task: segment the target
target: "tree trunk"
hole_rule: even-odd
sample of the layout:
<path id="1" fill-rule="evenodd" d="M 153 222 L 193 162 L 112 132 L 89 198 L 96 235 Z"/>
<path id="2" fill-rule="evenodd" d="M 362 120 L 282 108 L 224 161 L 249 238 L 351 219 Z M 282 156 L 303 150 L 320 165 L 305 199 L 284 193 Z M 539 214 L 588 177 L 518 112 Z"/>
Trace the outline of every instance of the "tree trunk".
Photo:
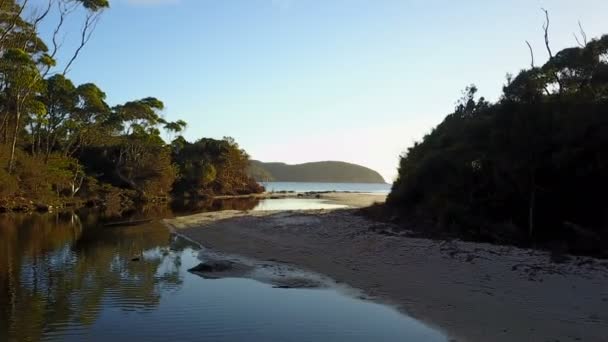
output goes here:
<path id="1" fill-rule="evenodd" d="M 20 108 L 17 108 L 16 115 L 14 134 L 13 134 L 11 150 L 11 154 L 9 162 L 8 171 L 9 174 L 12 174 L 13 172 L 15 161 L 15 152 L 18 134 L 19 132 L 20 112 Z"/>

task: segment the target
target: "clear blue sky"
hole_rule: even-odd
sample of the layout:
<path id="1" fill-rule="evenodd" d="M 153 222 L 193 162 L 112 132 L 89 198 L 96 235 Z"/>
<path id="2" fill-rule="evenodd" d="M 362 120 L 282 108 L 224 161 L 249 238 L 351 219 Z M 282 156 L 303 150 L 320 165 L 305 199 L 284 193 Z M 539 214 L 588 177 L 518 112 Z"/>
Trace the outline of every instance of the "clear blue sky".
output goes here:
<path id="1" fill-rule="evenodd" d="M 544 19 L 539 7 L 546 7 L 551 13 L 551 43 L 554 51 L 576 44 L 572 34 L 578 31 L 577 21 L 581 21 L 590 38 L 608 32 L 608 0 L 534 0 L 484 1 L 368 0 L 111 0 L 111 8 L 104 15 L 93 38 L 68 75 L 77 83 L 94 82 L 104 89 L 111 105 L 148 96 L 158 97 L 166 103 L 166 118 L 187 120 L 186 138 L 233 136 L 255 159 L 293 163 L 323 160 L 340 160 L 362 164 L 378 170 L 389 180 L 395 176 L 399 155 L 437 124 L 451 111 L 463 88 L 470 83 L 477 83 L 481 94 L 492 100 L 498 97 L 507 72 L 515 73 L 531 63 L 525 39 L 533 44 L 538 64 L 547 59 L 541 27 Z M 73 41 L 73 35 L 66 38 L 66 49 Z M 73 21 L 69 27 L 78 28 Z"/>

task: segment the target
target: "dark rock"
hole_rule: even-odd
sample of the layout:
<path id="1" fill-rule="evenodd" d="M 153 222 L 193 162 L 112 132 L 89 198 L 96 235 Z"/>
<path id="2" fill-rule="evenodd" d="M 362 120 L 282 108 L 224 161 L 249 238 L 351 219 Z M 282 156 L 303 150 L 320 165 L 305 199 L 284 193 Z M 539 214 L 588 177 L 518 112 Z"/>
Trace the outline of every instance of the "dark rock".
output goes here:
<path id="1" fill-rule="evenodd" d="M 214 272 L 222 272 L 233 269 L 233 263 L 229 261 L 210 261 L 208 262 L 202 263 L 188 270 L 190 272 L 197 272 L 201 273 Z"/>
<path id="2" fill-rule="evenodd" d="M 135 257 L 131 259 L 131 261 L 136 262 L 140 261 L 142 259 L 139 257 Z"/>

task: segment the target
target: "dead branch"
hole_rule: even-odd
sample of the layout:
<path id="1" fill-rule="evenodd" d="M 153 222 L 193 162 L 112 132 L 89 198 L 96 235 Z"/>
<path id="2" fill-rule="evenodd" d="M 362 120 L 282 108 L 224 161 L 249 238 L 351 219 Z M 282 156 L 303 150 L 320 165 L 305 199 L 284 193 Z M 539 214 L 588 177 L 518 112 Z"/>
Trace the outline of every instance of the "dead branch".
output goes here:
<path id="1" fill-rule="evenodd" d="M 582 43 L 579 39 L 578 35 L 575 33 L 573 33 L 573 35 L 579 47 L 584 48 L 587 46 L 587 36 L 582 26 L 580 21 L 578 22 L 579 30 L 579 34 L 581 35 L 582 41 Z"/>
<path id="2" fill-rule="evenodd" d="M 54 0 L 48 0 L 48 4 L 46 8 L 41 14 L 41 15 L 36 18 L 32 24 L 34 28 L 37 28 L 39 23 L 49 14 L 52 7 L 53 3 Z"/>
<path id="3" fill-rule="evenodd" d="M 586 33 L 583 28 L 581 23 L 579 19 L 578 24 L 580 31 L 581 36 L 583 39 L 584 46 L 586 46 L 588 42 Z"/>
<path id="4" fill-rule="evenodd" d="M 549 14 L 547 10 L 543 8 L 540 9 L 545 13 L 545 17 L 546 21 L 543 25 L 545 44 L 546 48 L 548 52 L 550 59 L 553 58 L 552 49 L 551 51 L 549 40 L 549 31 L 550 21 Z"/>
<path id="5" fill-rule="evenodd" d="M 553 55 L 552 51 L 550 47 L 549 36 L 549 32 L 550 22 L 549 13 L 546 9 L 542 8 L 541 9 L 545 14 L 546 21 L 543 25 L 545 45 L 548 53 L 549 55 L 549 62 L 553 59 Z M 562 82 L 559 75 L 557 71 L 554 71 L 553 74 L 555 80 L 558 86 L 558 93 L 561 94 L 563 89 Z"/>
<path id="6" fill-rule="evenodd" d="M 531 68 L 535 68 L 535 64 L 534 53 L 531 44 L 526 39 L 526 43 L 529 49 L 531 58 Z"/>
<path id="7" fill-rule="evenodd" d="M 65 22 L 67 17 L 77 8 L 78 4 L 73 2 L 68 2 L 64 0 L 57 1 L 58 21 L 53 31 L 51 40 L 52 46 L 49 56 L 54 59 L 58 52 L 62 46 L 64 41 L 59 42 L 59 37 L 62 28 Z M 49 66 L 44 73 L 43 77 L 45 78 L 49 73 L 51 69 L 51 66 Z"/>
<path id="8" fill-rule="evenodd" d="M 77 48 L 67 64 L 63 72 L 63 75 L 66 75 L 69 71 L 70 68 L 90 39 L 99 21 L 100 17 L 101 11 L 97 12 L 89 12 L 86 17 L 81 33 L 81 38 L 79 46 Z"/>
<path id="9" fill-rule="evenodd" d="M 577 35 L 575 34 L 577 33 L 573 33 L 573 36 L 576 42 L 579 47 L 583 48 L 585 47 L 584 44 L 582 44 L 579 40 Z"/>

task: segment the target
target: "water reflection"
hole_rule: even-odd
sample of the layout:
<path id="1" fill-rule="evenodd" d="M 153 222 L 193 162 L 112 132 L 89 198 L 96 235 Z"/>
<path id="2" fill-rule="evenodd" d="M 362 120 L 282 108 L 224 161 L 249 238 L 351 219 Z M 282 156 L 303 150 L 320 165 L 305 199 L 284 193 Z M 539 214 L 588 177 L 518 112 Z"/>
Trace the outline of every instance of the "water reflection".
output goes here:
<path id="1" fill-rule="evenodd" d="M 40 340 L 44 334 L 49 336 L 69 325 L 87 326 L 94 322 L 102 309 L 103 301 L 109 301 L 127 310 L 151 308 L 157 305 L 160 297 L 159 287 L 175 287 L 182 284 L 175 269 L 168 268 L 159 274 L 160 259 L 143 262 L 131 262 L 134 256 L 141 255 L 145 251 L 167 245 L 169 240 L 169 232 L 159 225 L 110 229 L 87 225 L 88 221 L 82 222 L 77 214 L 58 214 L 54 215 L 1 215 L 0 221 L 0 340 Z"/>
<path id="2" fill-rule="evenodd" d="M 169 205 L 145 205 L 135 208 L 106 208 L 105 211 L 91 210 L 87 211 L 87 216 L 90 222 L 95 222 L 100 221 L 107 222 L 118 221 L 128 219 L 136 220 L 143 219 L 155 219 L 168 218 L 181 215 L 186 215 L 201 212 L 228 210 L 242 210 L 242 211 L 254 209 L 260 202 L 260 198 L 250 197 L 243 198 L 214 199 L 200 200 L 180 199 L 172 201 Z"/>
<path id="3" fill-rule="evenodd" d="M 171 206 L 172 213 L 181 215 L 195 212 L 210 211 L 233 210 L 250 210 L 255 208 L 260 202 L 260 198 L 250 197 L 244 198 L 233 198 L 218 200 L 214 200 L 212 199 L 204 201 L 198 201 L 186 200 L 174 201 Z"/>
<path id="4" fill-rule="evenodd" d="M 199 252 L 186 241 L 173 238 L 159 222 L 129 227 L 107 227 L 102 223 L 118 219 L 103 213 L 82 211 L 77 214 L 0 215 L 0 341 L 81 340 L 213 340 L 234 341 L 253 340 L 332 341 L 336 340 L 383 341 L 417 340 L 444 341 L 444 336 L 389 308 L 343 296 L 332 290 L 282 290 L 248 279 L 225 279 L 207 280 L 185 271 L 198 263 Z M 160 217 L 174 215 L 173 210 L 166 208 L 147 208 L 144 212 L 133 214 L 137 217 Z"/>

